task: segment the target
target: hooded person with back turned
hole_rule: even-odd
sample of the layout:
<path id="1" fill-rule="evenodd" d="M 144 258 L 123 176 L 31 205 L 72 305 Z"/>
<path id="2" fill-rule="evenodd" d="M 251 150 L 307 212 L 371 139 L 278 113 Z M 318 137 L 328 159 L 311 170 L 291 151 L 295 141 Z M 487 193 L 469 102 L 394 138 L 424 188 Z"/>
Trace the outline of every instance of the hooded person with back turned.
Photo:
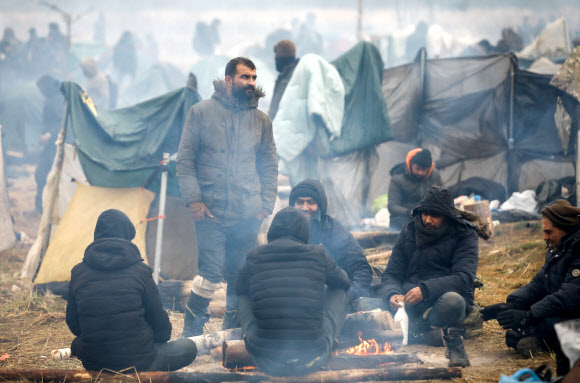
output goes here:
<path id="1" fill-rule="evenodd" d="M 317 370 L 326 363 L 337 343 L 336 338 L 342 327 L 348 309 L 348 297 L 346 292 L 350 285 L 348 277 L 326 253 L 321 245 L 308 245 L 309 233 L 309 222 L 301 212 L 289 206 L 277 213 L 268 232 L 268 244 L 255 248 L 249 253 L 237 279 L 237 292 L 240 296 L 239 314 L 247 349 L 260 369 L 274 375 L 301 375 Z"/>
<path id="2" fill-rule="evenodd" d="M 136 233 L 134 226 L 126 215 L 119 210 L 111 209 L 100 214 L 95 228 L 94 241 L 86 248 L 83 260 L 72 269 L 66 313 L 66 322 L 72 333 L 76 336 L 71 345 L 71 354 L 79 358 L 87 370 L 98 371 L 102 369 L 117 371 L 133 367 L 140 371 L 165 371 L 179 369 L 193 362 L 196 356 L 196 347 L 194 342 L 188 339 L 182 339 L 170 342 L 171 326 L 168 315 L 161 303 L 158 291 L 152 276 L 152 269 L 144 263 L 137 246 L 131 242 Z"/>

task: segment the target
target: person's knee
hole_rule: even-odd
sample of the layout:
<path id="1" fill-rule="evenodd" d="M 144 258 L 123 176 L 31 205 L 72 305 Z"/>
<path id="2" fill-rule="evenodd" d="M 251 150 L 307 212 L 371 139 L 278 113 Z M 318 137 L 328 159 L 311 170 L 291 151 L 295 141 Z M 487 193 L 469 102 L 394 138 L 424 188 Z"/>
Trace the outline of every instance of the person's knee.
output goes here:
<path id="1" fill-rule="evenodd" d="M 195 360 L 197 355 L 197 347 L 194 341 L 190 339 L 184 338 L 186 339 L 182 339 L 183 343 L 184 354 L 189 361 L 190 358 L 190 360 L 189 364 Z"/>
<path id="2" fill-rule="evenodd" d="M 437 327 L 445 327 L 455 325 L 465 318 L 466 302 L 462 296 L 454 292 L 449 292 L 444 294 L 440 297 L 428 318 L 431 325 Z"/>

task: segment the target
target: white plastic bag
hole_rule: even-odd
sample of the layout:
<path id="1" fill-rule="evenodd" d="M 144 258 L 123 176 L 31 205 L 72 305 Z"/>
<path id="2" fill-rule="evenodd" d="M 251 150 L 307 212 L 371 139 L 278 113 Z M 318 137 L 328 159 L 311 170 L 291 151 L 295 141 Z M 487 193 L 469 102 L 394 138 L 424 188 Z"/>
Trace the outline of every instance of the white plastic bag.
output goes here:
<path id="1" fill-rule="evenodd" d="M 406 346 L 408 343 L 408 333 L 409 321 L 408 316 L 406 312 L 404 303 L 399 303 L 402 305 L 401 306 L 397 311 L 394 318 L 394 322 L 400 322 L 401 324 L 402 329 L 403 333 L 403 339 L 402 346 Z"/>

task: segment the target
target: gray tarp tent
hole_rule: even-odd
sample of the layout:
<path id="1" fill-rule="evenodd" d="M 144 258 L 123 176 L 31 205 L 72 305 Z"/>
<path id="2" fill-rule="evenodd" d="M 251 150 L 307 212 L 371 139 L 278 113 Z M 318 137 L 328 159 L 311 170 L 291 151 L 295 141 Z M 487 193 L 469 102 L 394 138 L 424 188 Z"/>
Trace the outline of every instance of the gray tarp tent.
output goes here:
<path id="1" fill-rule="evenodd" d="M 419 146 L 431 149 L 445 185 L 449 186 L 471 177 L 482 177 L 503 185 L 510 194 L 515 191 L 535 188 L 542 180 L 574 175 L 573 154 L 565 157 L 554 119 L 558 95 L 565 99 L 569 108 L 577 108 L 578 104 L 567 95 L 549 84 L 551 77 L 518 69 L 517 59 L 510 55 L 495 55 L 482 57 L 427 60 L 423 49 L 412 63 L 383 71 L 383 90 L 395 140 L 379 146 L 379 165 L 373 175 L 368 203 L 388 190 L 390 168 L 404 159 L 407 151 Z"/>

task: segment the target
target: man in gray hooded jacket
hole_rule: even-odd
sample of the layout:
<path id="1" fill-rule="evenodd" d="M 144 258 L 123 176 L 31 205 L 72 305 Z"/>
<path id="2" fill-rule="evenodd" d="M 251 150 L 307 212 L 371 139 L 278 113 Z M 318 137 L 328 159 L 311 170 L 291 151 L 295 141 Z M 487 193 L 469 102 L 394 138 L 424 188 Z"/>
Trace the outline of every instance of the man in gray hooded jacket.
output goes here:
<path id="1" fill-rule="evenodd" d="M 214 80 L 215 91 L 211 98 L 198 103 L 190 109 L 185 124 L 177 156 L 177 175 L 183 199 L 195 219 L 198 247 L 198 274 L 194 279 L 191 293 L 186 308 L 183 337 L 203 334 L 203 327 L 208 318 L 207 308 L 222 279 L 228 283 L 223 329 L 238 327 L 237 312 L 237 300 L 234 289 L 235 279 L 250 249 L 254 247 L 261 222 L 273 211 L 277 190 L 277 157 L 270 120 L 266 114 L 257 109 L 259 99 L 264 96 L 262 89 L 256 86 L 256 68 L 253 62 L 247 58 L 240 57 L 230 60 L 225 69 L 225 80 Z"/>

